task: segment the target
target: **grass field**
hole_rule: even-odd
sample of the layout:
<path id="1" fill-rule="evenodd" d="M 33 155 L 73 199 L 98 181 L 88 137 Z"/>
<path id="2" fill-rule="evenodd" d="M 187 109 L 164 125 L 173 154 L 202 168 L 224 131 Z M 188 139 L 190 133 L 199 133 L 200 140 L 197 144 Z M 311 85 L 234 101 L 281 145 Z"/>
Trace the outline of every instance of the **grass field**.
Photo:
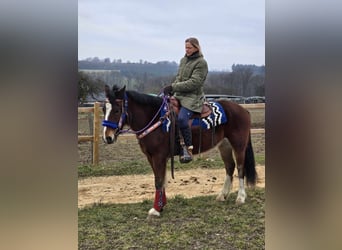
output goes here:
<path id="1" fill-rule="evenodd" d="M 79 249 L 259 249 L 265 249 L 264 243 L 265 219 L 265 196 L 264 189 L 247 190 L 249 198 L 245 204 L 235 205 L 236 194 L 232 194 L 226 202 L 216 202 L 214 196 L 205 196 L 188 199 L 178 196 L 168 201 L 167 207 L 167 215 L 148 220 L 146 211 L 150 208 L 152 201 L 148 200 L 141 203 L 131 204 L 119 204 L 107 205 L 99 204 L 79 211 Z"/>

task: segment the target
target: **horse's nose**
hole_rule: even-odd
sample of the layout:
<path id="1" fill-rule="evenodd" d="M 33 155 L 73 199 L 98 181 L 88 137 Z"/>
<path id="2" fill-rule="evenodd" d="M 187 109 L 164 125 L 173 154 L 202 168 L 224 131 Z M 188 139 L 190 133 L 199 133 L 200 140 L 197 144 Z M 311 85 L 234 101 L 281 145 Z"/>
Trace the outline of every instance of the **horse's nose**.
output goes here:
<path id="1" fill-rule="evenodd" d="M 106 141 L 108 144 L 112 144 L 114 142 L 112 138 L 113 137 L 106 137 Z"/>

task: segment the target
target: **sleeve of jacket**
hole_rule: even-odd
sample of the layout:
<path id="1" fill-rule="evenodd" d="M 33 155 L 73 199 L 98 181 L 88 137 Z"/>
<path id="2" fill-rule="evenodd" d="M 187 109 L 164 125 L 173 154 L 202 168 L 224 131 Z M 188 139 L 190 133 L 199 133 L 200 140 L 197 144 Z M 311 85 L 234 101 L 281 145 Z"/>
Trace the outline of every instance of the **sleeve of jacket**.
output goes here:
<path id="1" fill-rule="evenodd" d="M 198 88 L 203 85 L 204 82 L 208 72 L 208 68 L 207 63 L 205 60 L 200 60 L 196 65 L 194 68 L 190 78 L 188 80 L 180 82 L 175 81 L 172 85 L 173 91 L 180 92 L 190 92 Z"/>

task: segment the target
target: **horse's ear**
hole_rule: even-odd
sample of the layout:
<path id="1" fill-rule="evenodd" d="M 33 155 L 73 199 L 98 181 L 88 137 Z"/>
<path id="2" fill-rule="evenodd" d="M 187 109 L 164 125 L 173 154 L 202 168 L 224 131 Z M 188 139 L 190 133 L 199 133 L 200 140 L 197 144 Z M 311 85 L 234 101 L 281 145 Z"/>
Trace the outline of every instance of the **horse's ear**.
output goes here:
<path id="1" fill-rule="evenodd" d="M 124 92 L 126 87 L 125 85 L 118 91 L 122 92 L 120 91 Z"/>
<path id="2" fill-rule="evenodd" d="M 109 85 L 106 84 L 105 87 L 105 93 L 106 97 L 108 97 L 110 92 L 110 88 Z"/>
<path id="3" fill-rule="evenodd" d="M 118 93 L 116 94 L 118 99 L 124 99 L 124 95 L 126 86 L 124 86 L 116 92 Z"/>

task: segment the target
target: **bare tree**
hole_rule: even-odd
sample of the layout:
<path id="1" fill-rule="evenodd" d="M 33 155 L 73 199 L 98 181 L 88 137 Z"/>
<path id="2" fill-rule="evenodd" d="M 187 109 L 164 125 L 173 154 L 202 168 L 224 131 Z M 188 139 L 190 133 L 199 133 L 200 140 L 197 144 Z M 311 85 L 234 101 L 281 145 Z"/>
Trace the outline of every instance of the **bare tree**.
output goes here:
<path id="1" fill-rule="evenodd" d="M 103 91 L 104 87 L 104 82 L 101 80 L 97 79 L 95 80 L 85 73 L 83 72 L 79 72 L 78 87 L 78 102 L 79 104 L 83 104 L 86 100 L 88 96 L 90 96 L 94 99 L 97 100 L 96 95 L 100 94 Z"/>

